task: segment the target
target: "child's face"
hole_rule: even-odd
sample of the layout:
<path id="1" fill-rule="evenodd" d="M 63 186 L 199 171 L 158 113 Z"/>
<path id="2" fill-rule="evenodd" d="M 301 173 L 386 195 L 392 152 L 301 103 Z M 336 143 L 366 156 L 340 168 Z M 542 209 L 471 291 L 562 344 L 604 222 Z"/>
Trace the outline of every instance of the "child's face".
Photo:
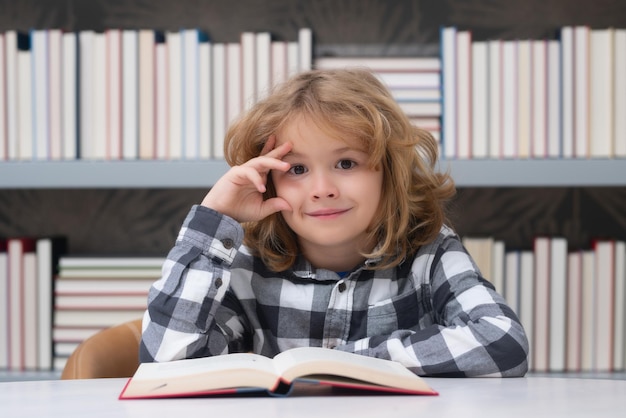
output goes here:
<path id="1" fill-rule="evenodd" d="M 347 137 L 340 140 L 330 137 L 310 120 L 299 116 L 284 127 L 277 135 L 277 146 L 290 141 L 294 148 L 282 159 L 292 165 L 287 173 L 272 171 L 272 178 L 277 194 L 288 202 L 293 210 L 283 212 L 284 219 L 293 231 L 298 235 L 301 248 L 304 254 L 315 266 L 337 270 L 343 267 L 331 261 L 334 255 L 336 260 L 345 260 L 346 268 L 351 268 L 360 261 L 358 251 L 370 251 L 377 242 L 367 242 L 366 233 L 372 224 L 381 198 L 383 174 L 381 170 L 375 170 L 368 165 L 369 156 L 356 139 Z M 320 260 L 329 260 L 326 265 Z"/>

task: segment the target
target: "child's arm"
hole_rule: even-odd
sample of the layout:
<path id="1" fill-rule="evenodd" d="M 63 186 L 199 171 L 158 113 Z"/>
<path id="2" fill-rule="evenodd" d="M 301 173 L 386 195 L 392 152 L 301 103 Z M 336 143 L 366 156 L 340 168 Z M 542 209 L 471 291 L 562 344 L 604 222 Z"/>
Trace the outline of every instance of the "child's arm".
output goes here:
<path id="1" fill-rule="evenodd" d="M 235 347 L 242 338 L 243 316 L 237 313 L 238 304 L 234 298 L 228 299 L 234 303 L 224 303 L 230 281 L 230 266 L 243 240 L 243 231 L 239 222 L 255 221 L 281 210 L 291 210 L 289 204 L 283 199 L 277 197 L 265 199 L 263 195 L 270 170 L 288 171 L 290 164 L 280 160 L 291 150 L 291 142 L 275 148 L 275 136 L 270 136 L 259 156 L 228 170 L 207 193 L 200 206 L 193 207 L 182 227 L 174 247 L 170 252 L 163 267 L 162 278 L 151 287 L 148 300 L 148 308 L 144 316 L 140 361 L 167 361 L 177 359 L 221 354 Z"/>
<path id="2" fill-rule="evenodd" d="M 220 354 L 242 337 L 241 332 L 243 326 L 236 311 L 236 304 L 229 304 L 225 302 L 230 280 L 230 266 L 243 239 L 243 232 L 239 223 L 203 206 L 194 206 L 184 222 L 174 247 L 170 252 L 163 267 L 162 278 L 153 284 L 149 293 L 147 310 L 144 316 L 140 358 L 141 362 L 158 361 L 167 361 L 176 359 Z"/>
<path id="3" fill-rule="evenodd" d="M 464 250 L 461 243 L 455 235 L 440 236 L 439 242 L 422 249 L 418 255 L 422 261 L 414 262 L 412 270 L 416 286 L 429 286 L 432 322 L 418 329 L 400 329 L 389 335 L 381 335 L 346 344 L 338 349 L 376 357 L 399 361 L 417 374 L 424 375 L 457 376 L 523 376 L 527 370 L 528 341 L 523 328 L 516 315 L 490 284 L 481 278 L 471 258 Z"/>

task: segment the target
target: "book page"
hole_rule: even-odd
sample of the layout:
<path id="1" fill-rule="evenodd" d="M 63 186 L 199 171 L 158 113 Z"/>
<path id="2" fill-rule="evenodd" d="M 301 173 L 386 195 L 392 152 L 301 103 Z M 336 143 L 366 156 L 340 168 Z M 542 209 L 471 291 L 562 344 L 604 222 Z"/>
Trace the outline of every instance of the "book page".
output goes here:
<path id="1" fill-rule="evenodd" d="M 134 397 L 138 396 L 157 397 L 172 395 L 181 396 L 233 388 L 256 388 L 273 389 L 278 383 L 278 377 L 275 373 L 272 360 L 263 356 L 246 353 L 182 360 L 160 363 L 142 363 L 124 391 L 124 397 Z"/>
<path id="2" fill-rule="evenodd" d="M 285 381 L 290 382 L 297 378 L 312 375 L 317 379 L 322 375 L 345 377 L 362 381 L 367 383 L 410 390 L 431 391 L 424 381 L 399 363 L 391 361 L 369 357 L 341 351 L 315 347 L 303 347 L 285 351 L 275 357 L 276 367 Z"/>

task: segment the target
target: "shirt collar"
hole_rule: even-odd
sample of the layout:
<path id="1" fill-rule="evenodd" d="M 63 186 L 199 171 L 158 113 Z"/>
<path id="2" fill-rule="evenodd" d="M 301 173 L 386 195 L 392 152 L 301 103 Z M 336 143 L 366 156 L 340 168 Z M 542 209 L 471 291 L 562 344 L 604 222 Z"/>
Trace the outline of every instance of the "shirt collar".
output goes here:
<path id="1" fill-rule="evenodd" d="M 324 269 L 316 269 L 301 255 L 299 255 L 296 260 L 292 269 L 294 275 L 300 278 L 310 279 L 320 281 L 337 281 L 339 276 L 335 272 Z M 382 257 L 375 257 L 373 258 L 367 259 L 360 265 L 352 271 L 348 276 L 354 273 L 373 266 L 380 262 Z"/>

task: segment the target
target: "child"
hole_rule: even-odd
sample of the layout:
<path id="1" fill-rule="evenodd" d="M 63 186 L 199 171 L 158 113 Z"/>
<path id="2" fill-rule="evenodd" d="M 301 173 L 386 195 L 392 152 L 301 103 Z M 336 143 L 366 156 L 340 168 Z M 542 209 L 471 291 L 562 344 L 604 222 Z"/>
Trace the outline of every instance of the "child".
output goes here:
<path id="1" fill-rule="evenodd" d="M 297 346 L 318 346 L 398 361 L 420 376 L 523 376 L 527 371 L 528 342 L 521 324 L 504 300 L 482 276 L 453 231 L 445 225 L 444 203 L 454 195 L 454 184 L 448 175 L 436 172 L 437 143 L 429 133 L 413 127 L 384 86 L 368 70 L 356 70 L 309 71 L 295 76 L 235 122 L 226 134 L 225 153 L 231 168 L 210 190 L 201 204 L 193 206 L 163 267 L 163 277 L 152 286 L 144 319 L 140 361 L 161 361 L 250 351 L 270 356 Z"/>

